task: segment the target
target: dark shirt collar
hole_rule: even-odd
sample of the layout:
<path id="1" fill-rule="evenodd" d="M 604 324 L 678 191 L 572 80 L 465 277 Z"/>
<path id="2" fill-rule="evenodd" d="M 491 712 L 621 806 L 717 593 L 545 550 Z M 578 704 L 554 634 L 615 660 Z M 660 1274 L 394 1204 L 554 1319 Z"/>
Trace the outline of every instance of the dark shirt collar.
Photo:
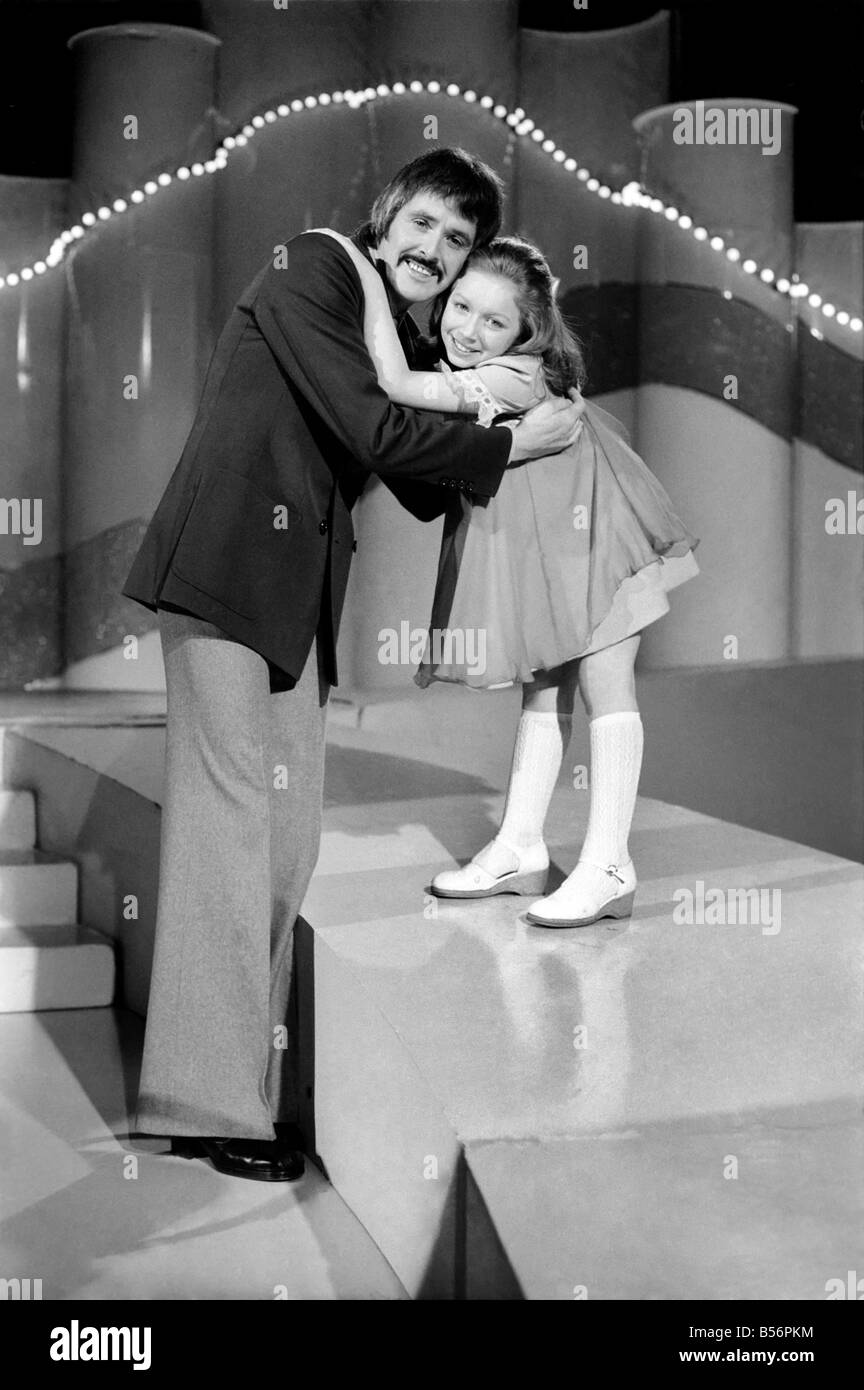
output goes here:
<path id="1" fill-rule="evenodd" d="M 386 266 L 383 261 L 374 259 L 371 252 L 376 244 L 371 222 L 366 222 L 357 228 L 350 238 L 357 247 L 365 253 L 377 270 L 384 284 L 392 315 L 400 327 L 407 316 L 411 325 L 416 328 L 414 321 L 409 315 L 408 307 L 400 307 L 390 284 Z"/>

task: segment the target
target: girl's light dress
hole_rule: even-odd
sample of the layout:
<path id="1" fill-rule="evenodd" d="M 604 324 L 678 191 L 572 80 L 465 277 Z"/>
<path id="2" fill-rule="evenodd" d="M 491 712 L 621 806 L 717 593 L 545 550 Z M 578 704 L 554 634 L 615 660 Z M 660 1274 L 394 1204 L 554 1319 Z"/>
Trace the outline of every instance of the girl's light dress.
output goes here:
<path id="1" fill-rule="evenodd" d="M 484 505 L 462 498 L 461 514 L 452 513 L 445 524 L 430 631 L 415 682 L 424 686 L 437 679 L 486 688 L 532 681 L 537 670 L 550 670 L 571 659 L 605 648 L 640 630 L 669 611 L 667 591 L 700 573 L 692 552 L 699 543 L 674 512 L 669 496 L 641 458 L 628 446 L 624 426 L 600 408 L 587 402 L 579 439 L 566 450 L 506 471 L 497 494 Z M 478 407 L 478 423 L 489 426 L 498 415 L 522 413 L 549 395 L 539 357 L 512 355 L 492 359 L 475 369 L 453 372 L 442 363 L 449 385 Z"/>

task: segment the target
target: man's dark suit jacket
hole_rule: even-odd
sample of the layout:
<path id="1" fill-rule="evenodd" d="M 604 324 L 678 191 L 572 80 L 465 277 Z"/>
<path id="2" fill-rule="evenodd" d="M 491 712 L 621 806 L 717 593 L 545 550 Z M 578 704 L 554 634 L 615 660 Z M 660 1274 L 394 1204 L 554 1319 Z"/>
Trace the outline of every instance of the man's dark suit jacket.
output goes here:
<path id="1" fill-rule="evenodd" d="M 371 474 L 379 475 L 413 513 L 425 521 L 440 513 L 456 488 L 467 487 L 481 498 L 494 496 L 505 470 L 512 438 L 508 429 L 483 429 L 462 418 L 449 419 L 392 404 L 380 387 L 362 335 L 364 300 L 359 277 L 348 253 L 328 236 L 309 232 L 287 242 L 284 269 L 268 264 L 240 297 L 217 344 L 190 436 L 147 530 L 122 592 L 151 609 L 173 606 L 212 623 L 267 659 L 271 690 L 289 688 L 300 675 L 317 633 L 327 678 L 336 685 L 336 643 L 354 542 L 350 511 Z"/>

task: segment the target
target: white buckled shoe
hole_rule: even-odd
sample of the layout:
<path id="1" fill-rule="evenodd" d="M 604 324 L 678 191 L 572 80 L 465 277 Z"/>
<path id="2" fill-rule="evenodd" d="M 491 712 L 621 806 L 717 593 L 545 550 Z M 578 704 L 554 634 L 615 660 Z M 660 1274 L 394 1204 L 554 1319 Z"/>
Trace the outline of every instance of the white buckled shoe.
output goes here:
<path id="1" fill-rule="evenodd" d="M 629 917 L 632 913 L 637 881 L 632 859 L 621 865 L 603 865 L 580 860 L 575 869 L 554 893 L 531 904 L 526 916 L 529 922 L 542 927 L 567 928 L 589 925 L 605 917 L 620 919 Z"/>
<path id="2" fill-rule="evenodd" d="M 432 880 L 430 891 L 440 898 L 482 898 L 509 893 L 532 896 L 544 891 L 548 875 L 549 861 L 548 851 L 544 842 L 540 841 L 526 849 L 516 849 L 496 837 L 466 865 L 459 869 L 442 871 Z M 511 863 L 513 868 L 500 869 Z"/>

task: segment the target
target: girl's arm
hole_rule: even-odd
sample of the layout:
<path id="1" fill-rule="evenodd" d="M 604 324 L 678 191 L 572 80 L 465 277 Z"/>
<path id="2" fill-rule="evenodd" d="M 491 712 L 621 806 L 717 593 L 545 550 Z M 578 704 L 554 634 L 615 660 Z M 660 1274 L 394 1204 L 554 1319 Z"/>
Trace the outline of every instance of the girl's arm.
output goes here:
<path id="1" fill-rule="evenodd" d="M 453 413 L 460 412 L 476 413 L 476 403 L 464 401 L 461 394 L 450 387 L 445 377 L 436 372 L 413 371 L 409 368 L 394 322 L 384 285 L 376 269 L 348 238 L 328 228 L 312 229 L 329 235 L 339 243 L 351 258 L 360 278 L 365 300 L 364 331 L 365 342 L 376 369 L 379 384 L 393 402 L 417 408 Z"/>

